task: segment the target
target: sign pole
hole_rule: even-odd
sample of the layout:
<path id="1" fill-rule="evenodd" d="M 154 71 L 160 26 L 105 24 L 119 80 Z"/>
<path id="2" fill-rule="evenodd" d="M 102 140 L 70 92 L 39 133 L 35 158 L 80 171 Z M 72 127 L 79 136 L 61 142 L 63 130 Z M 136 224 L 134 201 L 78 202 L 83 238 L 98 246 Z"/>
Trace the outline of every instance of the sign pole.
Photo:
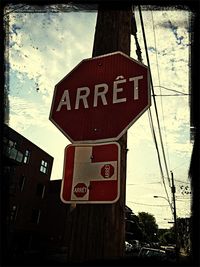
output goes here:
<path id="1" fill-rule="evenodd" d="M 120 194 L 119 200 L 113 204 L 77 204 L 76 208 L 70 213 L 67 225 L 66 226 L 68 229 L 66 235 L 68 250 L 68 260 L 72 262 L 79 262 L 103 259 L 109 259 L 121 257 L 124 253 L 125 229 L 125 213 L 125 194 L 126 172 L 127 137 L 127 133 L 125 133 L 118 142 L 119 142 L 121 149 Z M 129 56 L 130 52 L 130 40 L 131 18 L 131 4 L 126 5 L 124 4 L 118 5 L 100 4 L 98 12 L 93 50 L 93 57 L 117 51 L 121 51 Z M 116 118 L 114 118 L 112 123 L 115 123 Z"/>

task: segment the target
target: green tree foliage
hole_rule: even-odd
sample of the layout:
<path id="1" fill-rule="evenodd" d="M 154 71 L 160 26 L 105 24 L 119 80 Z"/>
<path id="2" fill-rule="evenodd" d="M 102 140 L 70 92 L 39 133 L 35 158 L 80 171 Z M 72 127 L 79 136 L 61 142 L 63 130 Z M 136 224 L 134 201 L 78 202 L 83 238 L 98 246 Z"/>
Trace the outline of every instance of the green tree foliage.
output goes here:
<path id="1" fill-rule="evenodd" d="M 138 216 L 135 215 L 129 207 L 129 212 L 126 213 L 126 240 L 130 241 L 134 239 L 141 240 L 143 240 L 143 231 L 141 227 L 140 226 L 140 222 Z"/>
<path id="2" fill-rule="evenodd" d="M 144 234 L 144 237 L 145 241 L 149 241 L 156 242 L 157 240 L 158 229 L 158 225 L 157 225 L 155 217 L 152 214 L 144 212 L 140 212 L 138 215 L 139 220 L 141 224 L 142 229 Z"/>
<path id="3" fill-rule="evenodd" d="M 159 240 L 162 245 L 174 244 L 175 242 L 175 236 L 174 231 L 171 227 L 171 229 L 166 229 L 165 232 L 164 232 L 159 236 Z"/>

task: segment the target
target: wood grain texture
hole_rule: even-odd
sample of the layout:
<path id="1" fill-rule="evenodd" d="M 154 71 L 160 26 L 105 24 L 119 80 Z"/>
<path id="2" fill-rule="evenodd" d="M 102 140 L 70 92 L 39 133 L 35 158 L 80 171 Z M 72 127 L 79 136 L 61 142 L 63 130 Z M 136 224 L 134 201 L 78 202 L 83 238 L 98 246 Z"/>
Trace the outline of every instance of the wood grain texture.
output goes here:
<path id="1" fill-rule="evenodd" d="M 80 204 L 69 214 L 69 218 L 67 222 L 66 241 L 69 248 L 68 259 L 71 262 L 81 262 L 102 259 L 111 259 L 121 257 L 124 252 L 125 230 L 125 213 L 125 194 L 126 172 L 127 137 L 126 133 L 118 140 L 121 147 L 121 167 L 120 172 L 121 178 L 120 190 L 121 192 L 119 200 L 113 204 Z M 131 18 L 131 6 L 116 8 L 104 6 L 99 6 L 92 57 L 93 57 L 117 51 L 121 51 L 130 56 L 130 40 Z"/>

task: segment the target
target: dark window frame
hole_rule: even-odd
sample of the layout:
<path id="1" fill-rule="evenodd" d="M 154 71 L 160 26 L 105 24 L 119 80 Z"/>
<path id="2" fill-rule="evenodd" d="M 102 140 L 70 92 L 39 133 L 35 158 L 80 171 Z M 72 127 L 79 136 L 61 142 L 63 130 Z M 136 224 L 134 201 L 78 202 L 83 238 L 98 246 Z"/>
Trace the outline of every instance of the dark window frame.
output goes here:
<path id="1" fill-rule="evenodd" d="M 41 172 L 45 174 L 47 174 L 48 170 L 48 162 L 44 160 L 41 160 L 40 168 L 40 172 Z"/>
<path id="2" fill-rule="evenodd" d="M 13 206 L 12 204 L 12 207 L 10 211 L 10 220 L 11 222 L 15 222 L 16 220 L 19 208 L 15 203 Z"/>
<path id="3" fill-rule="evenodd" d="M 42 210 L 34 208 L 32 209 L 31 218 L 31 223 L 39 224 L 40 221 L 41 211 Z"/>
<path id="4" fill-rule="evenodd" d="M 45 189 L 45 185 L 41 183 L 38 183 L 36 187 L 36 195 L 39 197 L 44 198 Z"/>
<path id="5" fill-rule="evenodd" d="M 21 175 L 19 179 L 19 185 L 20 191 L 21 193 L 24 189 L 26 178 L 24 175 Z"/>
<path id="6" fill-rule="evenodd" d="M 30 150 L 28 149 L 27 148 L 24 154 L 23 163 L 28 164 L 30 160 Z"/>

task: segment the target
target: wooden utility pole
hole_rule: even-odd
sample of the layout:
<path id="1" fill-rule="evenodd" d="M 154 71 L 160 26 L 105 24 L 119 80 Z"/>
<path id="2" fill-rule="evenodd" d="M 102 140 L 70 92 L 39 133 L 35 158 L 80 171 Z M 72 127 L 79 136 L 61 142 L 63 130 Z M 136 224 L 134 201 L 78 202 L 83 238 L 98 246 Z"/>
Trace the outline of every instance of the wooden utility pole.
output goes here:
<path id="1" fill-rule="evenodd" d="M 120 190 L 121 191 L 119 200 L 113 204 L 78 204 L 75 209 L 69 213 L 66 232 L 66 236 L 68 249 L 68 261 L 79 262 L 102 259 L 111 259 L 121 257 L 124 252 L 125 230 L 125 194 L 126 172 L 127 137 L 126 133 L 118 140 L 121 147 L 121 166 L 120 177 L 121 181 Z M 123 2 L 120 6 L 113 4 L 112 5 L 104 4 L 99 6 L 93 49 L 93 57 L 117 51 L 121 51 L 130 56 L 130 43 L 131 21 L 131 5 L 125 5 Z M 113 117 L 113 124 L 117 118 Z"/>
<path id="2" fill-rule="evenodd" d="M 172 170 L 171 172 L 172 185 L 171 188 L 172 195 L 173 205 L 173 209 L 174 225 L 175 236 L 176 246 L 176 259 L 177 263 L 179 259 L 179 247 L 178 232 L 177 218 L 176 211 L 176 205 L 175 194 L 176 190 L 174 182 L 174 178 Z"/>

